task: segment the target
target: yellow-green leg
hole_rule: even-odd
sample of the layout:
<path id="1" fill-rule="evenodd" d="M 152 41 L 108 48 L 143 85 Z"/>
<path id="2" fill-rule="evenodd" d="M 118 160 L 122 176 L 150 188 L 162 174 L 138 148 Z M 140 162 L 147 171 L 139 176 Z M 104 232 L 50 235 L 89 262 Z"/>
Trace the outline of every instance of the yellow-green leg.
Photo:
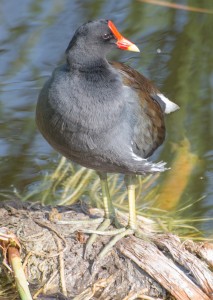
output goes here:
<path id="1" fill-rule="evenodd" d="M 126 175 L 125 177 L 125 181 L 127 188 L 128 195 L 129 211 L 129 218 L 128 227 L 124 230 L 116 235 L 102 250 L 99 254 L 98 256 L 100 259 L 104 257 L 111 248 L 121 239 L 126 236 L 134 233 L 137 229 L 136 211 L 135 204 L 135 192 L 136 186 L 135 182 L 136 178 L 136 175 Z"/>
<path id="2" fill-rule="evenodd" d="M 86 230 L 83 232 L 88 233 L 92 233 L 86 244 L 85 250 L 84 253 L 84 258 L 86 258 L 87 252 L 88 250 L 92 245 L 95 241 L 97 237 L 97 234 L 102 235 L 116 235 L 121 232 L 126 230 L 123 228 L 121 228 L 117 230 L 113 230 L 107 231 L 106 230 L 110 225 L 113 222 L 116 227 L 120 227 L 120 225 L 116 218 L 114 206 L 113 206 L 110 195 L 109 190 L 107 178 L 107 174 L 105 173 L 98 172 L 100 179 L 102 194 L 103 204 L 104 206 L 105 220 L 98 226 L 97 230 Z"/>
<path id="3" fill-rule="evenodd" d="M 114 219 L 115 215 L 115 210 L 113 205 L 111 199 L 109 191 L 108 183 L 107 179 L 107 175 L 106 173 L 102 173 L 98 172 L 98 174 L 100 178 L 101 187 L 102 191 L 102 195 L 104 207 L 105 217 L 107 219 Z"/>
<path id="4" fill-rule="evenodd" d="M 136 179 L 136 175 L 126 175 L 125 177 L 125 181 L 127 188 L 128 195 L 129 209 L 129 222 L 128 224 L 130 229 L 134 230 L 134 232 L 137 228 L 136 213 L 135 201 L 136 197 L 135 195 L 136 183 L 135 184 Z"/>

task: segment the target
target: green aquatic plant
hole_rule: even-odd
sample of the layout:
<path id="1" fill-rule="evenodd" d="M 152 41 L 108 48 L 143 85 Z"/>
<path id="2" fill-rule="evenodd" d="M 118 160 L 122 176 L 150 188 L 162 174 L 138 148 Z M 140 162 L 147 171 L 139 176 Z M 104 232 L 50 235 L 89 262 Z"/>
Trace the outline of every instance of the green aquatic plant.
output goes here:
<path id="1" fill-rule="evenodd" d="M 80 167 L 62 157 L 57 167 L 52 173 L 45 175 L 41 181 L 35 186 L 33 190 L 20 194 L 15 191 L 17 197 L 22 201 L 34 201 L 42 203 L 44 205 L 71 205 L 79 201 L 85 202 L 90 207 L 103 208 L 100 185 L 100 181 L 95 171 Z M 151 175 L 144 178 L 141 176 L 137 176 L 136 203 L 136 207 L 138 218 L 147 219 L 155 221 L 156 232 L 173 232 L 184 238 L 200 240 L 206 239 L 201 231 L 197 229 L 199 223 L 212 221 L 212 218 L 198 218 L 192 215 L 193 207 L 204 198 L 201 198 L 196 201 L 189 200 L 188 202 L 181 203 L 172 209 L 168 210 L 162 209 L 159 204 L 158 197 L 159 186 L 156 182 L 158 175 L 153 176 Z M 122 179 L 122 175 L 114 174 L 109 174 L 109 189 L 117 214 L 127 215 L 128 211 L 128 205 L 126 188 Z M 162 182 L 163 186 L 167 182 Z"/>

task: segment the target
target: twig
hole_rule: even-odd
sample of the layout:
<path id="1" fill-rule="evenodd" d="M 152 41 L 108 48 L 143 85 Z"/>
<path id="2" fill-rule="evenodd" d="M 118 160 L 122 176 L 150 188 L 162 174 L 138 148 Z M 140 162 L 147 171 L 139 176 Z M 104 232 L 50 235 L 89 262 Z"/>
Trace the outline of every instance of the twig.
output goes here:
<path id="1" fill-rule="evenodd" d="M 64 254 L 62 250 L 61 252 L 62 248 L 62 244 L 60 239 L 58 238 L 56 238 L 57 243 L 60 254 L 59 255 L 59 262 L 60 270 L 59 268 L 60 276 L 61 286 L 63 295 L 66 296 L 67 296 L 67 291 L 65 277 L 64 259 Z"/>
<path id="2" fill-rule="evenodd" d="M 189 6 L 184 5 L 180 4 L 171 3 L 166 1 L 156 0 L 139 0 L 140 2 L 144 2 L 149 4 L 153 4 L 157 5 L 171 8 L 176 9 L 188 11 L 203 13 L 206 13 L 213 14 L 213 10 L 209 9 L 202 8 Z"/>
<path id="3" fill-rule="evenodd" d="M 45 227 L 52 231 L 62 240 L 63 240 L 65 246 L 62 251 L 64 251 L 62 252 L 66 251 L 67 247 L 67 243 L 65 238 L 60 234 L 59 233 L 59 232 L 50 225 L 46 223 L 41 222 L 37 220 L 34 220 L 34 222 L 41 226 Z"/>
<path id="4" fill-rule="evenodd" d="M 47 290 L 48 286 L 53 280 L 56 276 L 57 275 L 57 271 L 55 271 L 49 279 L 44 285 L 42 288 L 41 288 L 34 294 L 33 299 L 37 299 L 38 295 L 39 295 L 43 292 L 45 294 Z"/>

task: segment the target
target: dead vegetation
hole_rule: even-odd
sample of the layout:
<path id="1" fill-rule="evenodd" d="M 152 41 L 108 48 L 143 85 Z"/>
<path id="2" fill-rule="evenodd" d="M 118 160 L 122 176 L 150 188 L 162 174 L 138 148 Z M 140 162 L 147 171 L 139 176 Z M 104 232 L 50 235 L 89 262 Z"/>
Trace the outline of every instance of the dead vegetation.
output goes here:
<path id="1" fill-rule="evenodd" d="M 111 237 L 100 235 L 87 254 L 87 259 L 83 258 L 84 248 L 88 235 L 83 233 L 82 229 L 88 228 L 92 229 L 96 228 L 102 217 L 102 210 L 85 211 L 80 205 L 53 208 L 36 204 L 24 203 L 17 201 L 10 202 L 6 201 L 0 203 L 0 227 L 7 227 L 16 234 L 22 247 L 22 256 L 26 274 L 30 285 L 30 289 L 35 299 L 115 299 L 119 300 L 142 299 L 181 299 L 206 300 L 213 299 L 213 264 L 212 260 L 213 254 L 213 246 L 209 243 L 195 243 L 191 241 L 182 242 L 178 237 L 169 233 L 160 233 L 157 224 L 152 220 L 139 216 L 139 222 L 145 236 L 141 239 L 131 236 L 121 239 L 103 260 L 97 259 L 97 255 Z M 2 267 L 0 275 L 1 281 L 0 291 L 6 290 L 5 294 L 0 295 L 0 299 L 19 299 L 14 297 L 15 288 L 6 279 L 9 271 Z M 68 224 L 57 224 L 58 221 L 87 220 L 92 217 L 94 222 L 83 225 L 78 223 Z M 126 216 L 118 214 L 122 222 L 126 223 Z"/>

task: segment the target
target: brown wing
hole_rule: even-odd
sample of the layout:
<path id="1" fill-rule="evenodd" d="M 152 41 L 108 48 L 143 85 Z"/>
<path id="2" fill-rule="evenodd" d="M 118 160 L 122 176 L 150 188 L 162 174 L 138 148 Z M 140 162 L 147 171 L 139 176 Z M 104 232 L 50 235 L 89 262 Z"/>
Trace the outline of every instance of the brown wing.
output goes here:
<path id="1" fill-rule="evenodd" d="M 137 94 L 137 96 L 135 101 L 139 101 L 141 109 L 137 122 L 134 129 L 133 144 L 133 151 L 138 155 L 144 158 L 148 157 L 163 143 L 165 136 L 164 112 L 163 108 L 159 102 L 155 100 L 155 95 L 157 96 L 159 92 L 155 86 L 146 78 L 141 74 L 127 65 L 118 62 L 114 62 L 110 64 L 121 74 L 124 85 L 134 89 Z"/>

